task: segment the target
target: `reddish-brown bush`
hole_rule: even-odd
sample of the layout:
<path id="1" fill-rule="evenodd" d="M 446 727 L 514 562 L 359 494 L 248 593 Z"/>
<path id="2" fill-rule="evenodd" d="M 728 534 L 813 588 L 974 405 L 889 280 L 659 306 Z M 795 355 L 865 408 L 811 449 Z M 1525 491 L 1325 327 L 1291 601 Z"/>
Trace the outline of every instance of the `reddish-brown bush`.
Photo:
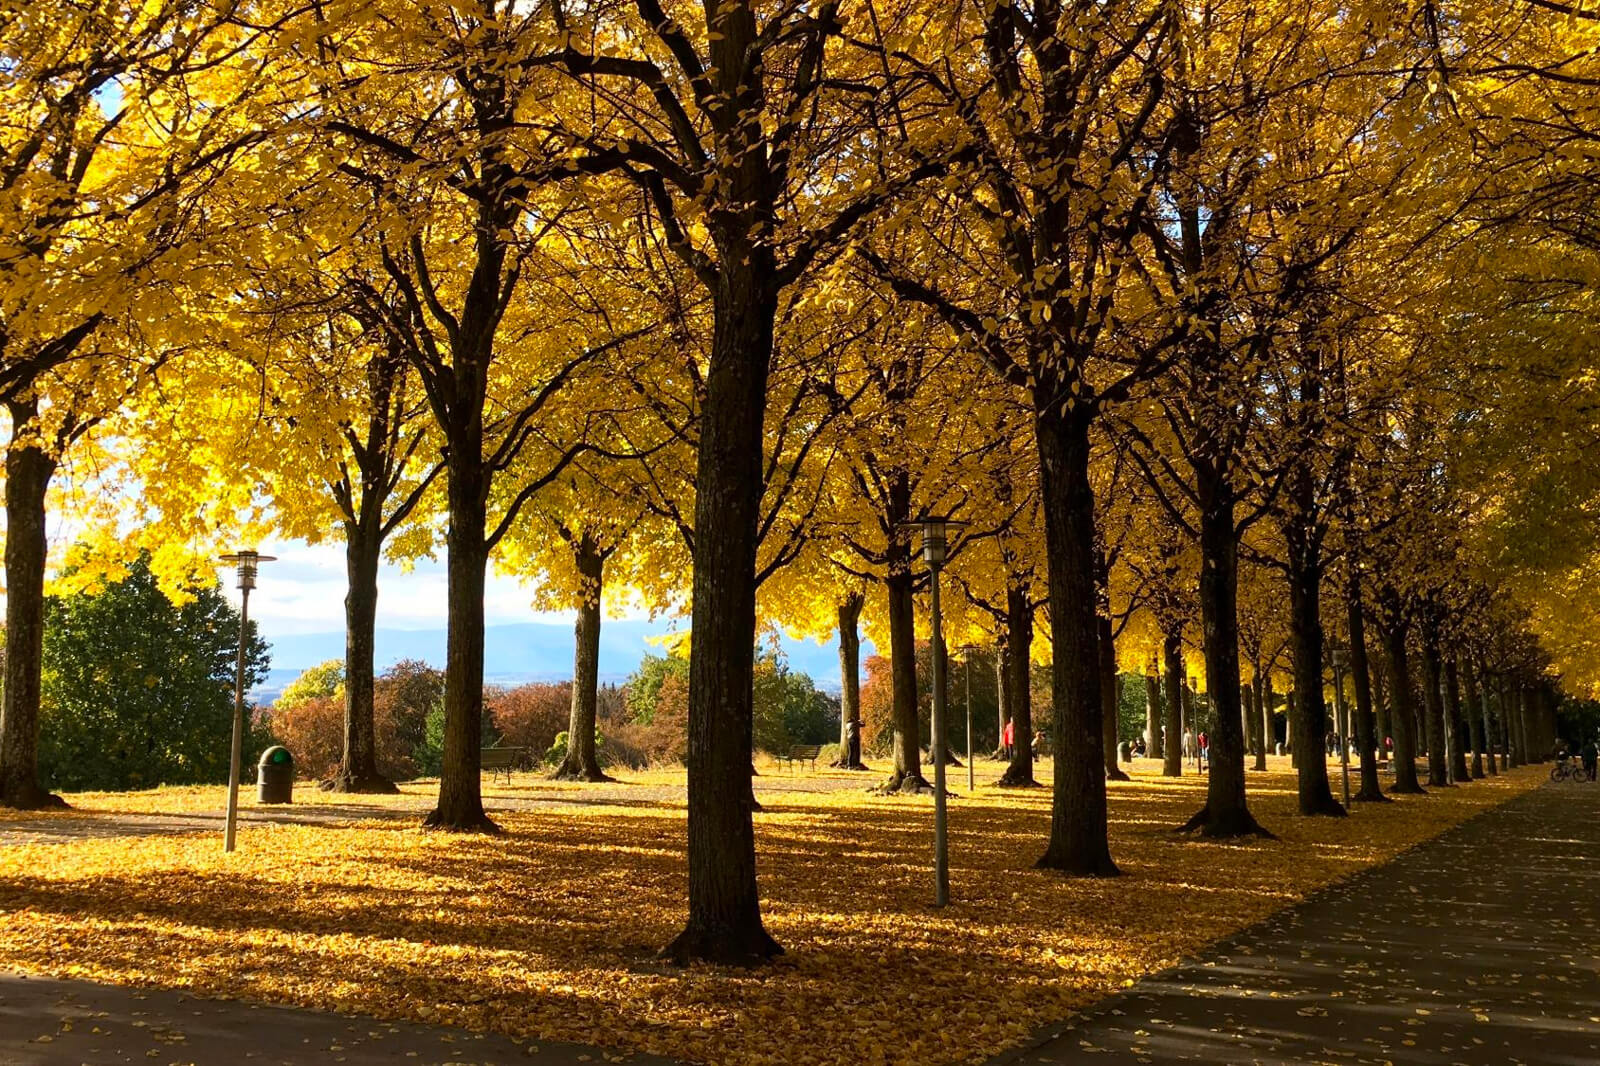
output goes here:
<path id="1" fill-rule="evenodd" d="M 344 705 L 342 695 L 337 698 L 330 696 L 312 696 L 284 706 L 276 705 L 266 712 L 265 719 L 273 739 L 288 749 L 295 759 L 297 773 L 300 777 L 319 780 L 330 776 L 339 763 L 343 749 L 344 721 Z"/>
<path id="2" fill-rule="evenodd" d="M 487 709 L 495 730 L 499 734 L 503 745 L 526 748 L 535 761 L 542 759 L 558 733 L 566 730 L 569 723 L 572 687 L 570 682 L 526 684 L 507 689 L 490 690 L 487 694 Z"/>

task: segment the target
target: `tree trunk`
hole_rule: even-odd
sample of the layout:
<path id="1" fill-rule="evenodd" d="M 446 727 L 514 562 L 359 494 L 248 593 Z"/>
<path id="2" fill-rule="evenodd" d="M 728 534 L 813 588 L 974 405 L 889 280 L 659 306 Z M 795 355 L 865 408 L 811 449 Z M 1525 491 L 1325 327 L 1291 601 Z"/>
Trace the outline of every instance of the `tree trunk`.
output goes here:
<path id="1" fill-rule="evenodd" d="M 1473 681 L 1477 688 L 1483 735 L 1486 773 L 1490 776 L 1497 776 L 1501 767 L 1501 760 L 1497 760 L 1497 750 L 1499 739 L 1499 733 L 1492 709 L 1490 687 L 1490 680 L 1480 668 L 1473 671 Z"/>
<path id="2" fill-rule="evenodd" d="M 1521 720 L 1519 691 L 1514 682 L 1508 679 L 1504 684 L 1504 697 L 1506 744 L 1512 755 L 1514 765 L 1519 767 L 1529 764 L 1528 754 L 1522 740 Z"/>
<path id="3" fill-rule="evenodd" d="M 833 763 L 834 768 L 852 770 L 868 770 L 861 760 L 860 675 L 860 640 L 858 628 L 859 618 L 864 605 L 864 595 L 856 591 L 847 595 L 837 606 L 837 627 L 839 639 L 839 657 L 841 673 L 841 726 L 839 756 Z"/>
<path id="4" fill-rule="evenodd" d="M 1342 816 L 1348 812 L 1332 794 L 1327 770 L 1325 740 L 1328 729 L 1327 710 L 1323 695 L 1323 630 L 1320 618 L 1321 559 L 1308 530 L 1297 528 L 1300 523 L 1291 521 L 1284 533 L 1289 544 L 1290 638 L 1296 700 L 1297 796 L 1300 814 Z"/>
<path id="5" fill-rule="evenodd" d="M 1145 730 L 1146 756 L 1150 758 L 1163 758 L 1162 739 L 1162 718 L 1159 670 L 1145 676 L 1146 694 L 1146 726 Z"/>
<path id="6" fill-rule="evenodd" d="M 1182 775 L 1183 743 L 1183 701 L 1185 669 L 1182 650 L 1182 633 L 1180 627 L 1174 626 L 1163 635 L 1163 668 L 1165 675 L 1165 721 L 1166 743 L 1163 758 L 1163 776 L 1177 777 Z"/>
<path id="7" fill-rule="evenodd" d="M 1428 764 L 1429 786 L 1442 787 L 1449 785 L 1449 779 L 1445 732 L 1445 713 L 1442 695 L 1443 674 L 1438 639 L 1437 623 L 1429 617 L 1424 619 L 1422 626 L 1423 681 L 1423 701 L 1428 744 Z"/>
<path id="8" fill-rule="evenodd" d="M 1348 631 L 1350 642 L 1350 664 L 1354 693 L 1357 742 L 1359 746 L 1359 787 L 1351 801 L 1382 802 L 1388 799 L 1382 791 L 1378 770 L 1377 746 L 1382 741 L 1377 737 L 1370 669 L 1365 638 L 1365 623 L 1358 578 L 1352 575 L 1347 596 Z"/>
<path id="9" fill-rule="evenodd" d="M 1113 626 L 1110 618 L 1101 615 L 1099 619 L 1100 648 L 1099 653 L 1102 705 L 1102 743 L 1105 771 L 1108 780 L 1123 781 L 1129 780 L 1128 776 L 1118 765 L 1120 685 L 1116 665 Z"/>
<path id="10" fill-rule="evenodd" d="M 1471 778 L 1478 779 L 1485 777 L 1484 759 L 1487 715 L 1483 706 L 1476 672 L 1469 658 L 1465 670 L 1465 704 L 1463 711 L 1466 716 L 1472 754 L 1469 772 Z M 1491 754 L 1491 768 L 1489 772 L 1493 774 Z"/>
<path id="11" fill-rule="evenodd" d="M 1272 709 L 1274 698 L 1270 668 L 1257 675 L 1259 680 L 1256 686 L 1256 701 L 1261 739 L 1261 746 L 1255 761 L 1255 769 L 1264 771 L 1268 769 L 1267 754 L 1275 741 Z"/>
<path id="12" fill-rule="evenodd" d="M 1531 689 L 1525 685 L 1518 685 L 1516 701 L 1520 749 L 1523 763 L 1537 763 L 1545 761 L 1545 753 L 1537 749 L 1537 729 L 1533 722 L 1533 699 Z"/>
<path id="13" fill-rule="evenodd" d="M 1514 730 L 1511 723 L 1512 712 L 1508 702 L 1507 691 L 1508 686 L 1504 675 L 1495 675 L 1493 679 L 1495 692 L 1495 701 L 1498 711 L 1498 719 L 1497 742 L 1501 745 L 1502 765 L 1508 770 L 1520 765 L 1516 751 L 1514 739 Z"/>
<path id="14" fill-rule="evenodd" d="M 445 678 L 445 718 L 442 769 L 437 807 L 423 820 L 426 827 L 458 831 L 499 832 L 484 810 L 481 797 L 481 743 L 483 712 L 484 608 L 485 573 L 487 564 L 485 495 L 482 490 L 487 473 L 482 462 L 481 418 L 477 429 L 453 434 L 448 467 L 449 529 L 447 535 L 447 640 Z"/>
<path id="15" fill-rule="evenodd" d="M 1298 769 L 1299 757 L 1299 738 L 1296 734 L 1297 729 L 1296 692 L 1291 688 L 1285 695 L 1285 746 L 1291 758 L 1291 768 Z"/>
<path id="16" fill-rule="evenodd" d="M 1450 770 L 1453 781 L 1459 783 L 1472 780 L 1466 757 L 1466 750 L 1470 745 L 1470 738 L 1462 706 L 1458 662 L 1452 657 L 1445 663 L 1445 705 L 1450 733 L 1447 745 L 1450 761 Z"/>
<path id="17" fill-rule="evenodd" d="M 346 626 L 344 743 L 342 758 L 332 777 L 322 784 L 324 790 L 343 793 L 396 794 L 399 789 L 378 770 L 374 714 L 375 670 L 375 634 L 378 591 L 377 579 L 381 552 L 381 510 L 365 507 L 357 522 L 346 523 L 347 594 L 345 602 Z"/>
<path id="18" fill-rule="evenodd" d="M 1048 393 L 1047 409 L 1036 412 L 1035 424 L 1040 464 L 1040 494 L 1046 537 L 1052 646 L 1052 688 L 1054 708 L 1054 782 L 1050 841 L 1037 865 L 1075 875 L 1110 876 L 1119 873 L 1109 849 L 1102 740 L 1095 568 L 1095 509 L 1090 477 L 1089 413 L 1075 407 L 1069 414 L 1058 407 L 1060 400 L 1048 390 L 1040 389 L 1041 398 Z"/>
<path id="19" fill-rule="evenodd" d="M 918 792 L 930 790 L 931 786 L 921 774 L 920 732 L 916 673 L 913 583 L 910 567 L 909 550 L 902 545 L 890 562 L 889 576 L 885 580 L 888 603 L 892 692 L 891 718 L 893 765 L 890 777 L 879 787 L 884 792 Z"/>
<path id="20" fill-rule="evenodd" d="M 1252 770 L 1265 769 L 1263 740 L 1261 734 L 1261 724 L 1260 667 L 1253 664 L 1252 682 L 1244 686 L 1241 697 L 1245 737 L 1248 751 L 1252 758 Z"/>
<path id="21" fill-rule="evenodd" d="M 715 293 L 712 350 L 701 413 L 696 475 L 688 731 L 688 920 L 685 928 L 663 952 L 676 960 L 752 964 L 783 952 L 765 930 L 760 911 L 752 814 L 753 669 L 756 623 L 758 520 L 762 488 L 763 425 L 776 305 L 770 250 L 726 234 Z M 748 12 L 724 20 L 729 39 L 712 44 L 713 55 L 750 44 L 754 15 Z"/>
<path id="22" fill-rule="evenodd" d="M 1498 732 L 1491 707 L 1490 690 L 1490 680 L 1480 667 L 1472 672 L 1472 679 L 1478 693 L 1478 704 L 1481 721 L 1485 759 L 1485 769 L 1488 776 L 1498 776 L 1500 768 L 1497 757 Z"/>
<path id="23" fill-rule="evenodd" d="M 1240 730 L 1237 600 L 1237 535 L 1234 510 L 1227 488 L 1212 471 L 1203 475 L 1199 483 L 1201 568 L 1199 588 L 1205 662 L 1214 720 L 1209 735 L 1209 769 L 1206 805 L 1183 826 L 1184 832 L 1197 829 L 1208 838 L 1230 838 L 1247 835 L 1268 835 L 1249 812 L 1246 797 L 1243 741 Z"/>
<path id="24" fill-rule="evenodd" d="M 1197 725 L 1196 718 L 1197 703 L 1195 686 L 1185 676 L 1181 689 L 1181 726 L 1184 737 L 1192 735 L 1197 738 L 1200 731 Z M 1193 757 L 1198 758 L 1197 739 L 1193 751 Z"/>
<path id="25" fill-rule="evenodd" d="M 29 810 L 67 807 L 65 801 L 43 788 L 38 779 L 38 749 L 45 572 L 47 556 L 46 495 L 57 462 L 33 440 L 37 406 L 30 401 L 9 403 L 13 440 L 6 453 L 5 507 L 7 524 L 5 538 L 6 645 L 4 659 L 4 688 L 0 700 L 0 806 Z"/>
<path id="26" fill-rule="evenodd" d="M 567 735 L 567 750 L 562 762 L 551 774 L 552 779 L 587 782 L 613 781 L 599 766 L 596 745 L 599 649 L 602 625 L 602 603 L 605 557 L 591 535 L 583 533 L 573 542 L 574 562 L 583 599 L 578 607 L 574 633 L 574 667 Z"/>
<path id="27" fill-rule="evenodd" d="M 1380 655 L 1375 661 L 1371 662 L 1369 672 L 1373 685 L 1373 697 L 1374 711 L 1377 721 L 1377 738 L 1380 754 L 1380 762 L 1388 763 L 1389 757 L 1387 742 L 1393 737 L 1389 700 L 1389 687 L 1386 682 L 1385 665 L 1387 655 Z"/>
<path id="28" fill-rule="evenodd" d="M 1031 716 L 1031 659 L 1028 651 L 1033 639 L 1033 611 L 1026 586 L 1011 584 L 1007 593 L 1005 676 L 1003 680 L 1006 706 L 1012 720 L 1014 741 L 1008 767 L 997 783 L 1004 787 L 1039 787 L 1034 775 L 1032 740 L 1034 729 Z"/>
<path id="29" fill-rule="evenodd" d="M 1401 621 L 1392 623 L 1384 629 L 1383 635 L 1388 656 L 1391 706 L 1391 722 L 1394 744 L 1394 781 L 1389 791 L 1396 794 L 1419 794 L 1424 792 L 1416 773 L 1413 725 L 1414 720 L 1405 624 Z"/>

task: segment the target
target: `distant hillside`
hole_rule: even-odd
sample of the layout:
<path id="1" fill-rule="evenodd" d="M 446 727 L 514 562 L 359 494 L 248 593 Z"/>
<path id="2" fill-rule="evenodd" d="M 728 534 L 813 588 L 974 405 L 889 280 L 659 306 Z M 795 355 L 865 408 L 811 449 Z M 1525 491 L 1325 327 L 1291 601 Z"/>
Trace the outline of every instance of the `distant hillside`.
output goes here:
<path id="1" fill-rule="evenodd" d="M 553 623 L 525 623 L 488 626 L 485 633 L 485 675 L 487 683 L 500 684 L 569 680 L 572 676 L 573 632 L 571 626 Z M 270 703 L 302 670 L 332 658 L 343 658 L 343 631 L 273 637 L 269 632 L 272 669 L 266 682 L 251 693 L 257 703 Z M 634 671 L 647 653 L 664 654 L 659 644 L 651 641 L 673 630 L 668 621 L 607 621 L 602 626 L 599 670 L 602 683 L 619 683 Z M 376 665 L 380 672 L 402 659 L 414 659 L 443 666 L 446 638 L 444 629 L 408 630 L 379 628 L 376 634 Z M 792 669 L 810 675 L 820 689 L 838 693 L 840 682 L 836 641 L 826 645 L 784 639 L 780 643 Z M 863 642 L 862 658 L 872 654 L 871 645 Z"/>

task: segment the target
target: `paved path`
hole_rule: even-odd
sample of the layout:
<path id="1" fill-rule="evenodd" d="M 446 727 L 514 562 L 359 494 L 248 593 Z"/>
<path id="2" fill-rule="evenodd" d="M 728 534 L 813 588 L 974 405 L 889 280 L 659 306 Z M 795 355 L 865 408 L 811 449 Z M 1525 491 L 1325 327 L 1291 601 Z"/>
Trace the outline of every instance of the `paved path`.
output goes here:
<path id="1" fill-rule="evenodd" d="M 1492 811 L 1216 946 L 1196 963 L 1150 979 L 1070 1020 L 1031 1049 L 1002 1056 L 991 1064 L 1062 1064 L 1341 1064 L 1345 1066 L 1592 1066 L 1600 1061 L 1600 785 L 1551 784 Z"/>
<path id="2" fill-rule="evenodd" d="M 575 1066 L 580 1063 L 628 1062 L 629 1066 L 672 1066 L 667 1060 L 544 1041 L 520 1043 L 504 1037 L 309 1010 L 235 1002 L 194 999 L 177 991 L 137 989 L 0 974 L 0 1066 L 73 1066 L 129 1063 L 188 1064 L 203 1066 L 309 1066 L 342 1063 L 352 1066 L 443 1066 L 450 1063 L 460 1066 Z"/>

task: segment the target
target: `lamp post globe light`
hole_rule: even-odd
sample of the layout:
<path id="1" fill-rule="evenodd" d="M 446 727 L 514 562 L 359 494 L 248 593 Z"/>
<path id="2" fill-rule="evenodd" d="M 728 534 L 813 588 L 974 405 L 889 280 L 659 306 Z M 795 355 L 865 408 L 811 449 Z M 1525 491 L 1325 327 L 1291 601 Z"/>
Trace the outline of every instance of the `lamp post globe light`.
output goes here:
<path id="1" fill-rule="evenodd" d="M 241 550 L 220 557 L 219 561 L 235 567 L 241 596 L 241 609 L 230 761 L 228 796 L 224 838 L 224 851 L 229 854 L 235 850 L 239 781 L 241 769 L 245 668 L 248 625 L 248 608 L 249 594 L 256 586 L 259 564 L 274 561 L 275 557 L 263 555 L 253 550 Z"/>
<path id="2" fill-rule="evenodd" d="M 1350 808 L 1351 800 L 1349 775 L 1350 767 L 1349 749 L 1350 745 L 1349 711 L 1344 700 L 1343 673 L 1348 663 L 1348 651 L 1342 646 L 1335 646 L 1330 653 L 1334 672 L 1335 686 L 1334 696 L 1337 731 L 1340 747 L 1344 802 L 1347 812 Z"/>

